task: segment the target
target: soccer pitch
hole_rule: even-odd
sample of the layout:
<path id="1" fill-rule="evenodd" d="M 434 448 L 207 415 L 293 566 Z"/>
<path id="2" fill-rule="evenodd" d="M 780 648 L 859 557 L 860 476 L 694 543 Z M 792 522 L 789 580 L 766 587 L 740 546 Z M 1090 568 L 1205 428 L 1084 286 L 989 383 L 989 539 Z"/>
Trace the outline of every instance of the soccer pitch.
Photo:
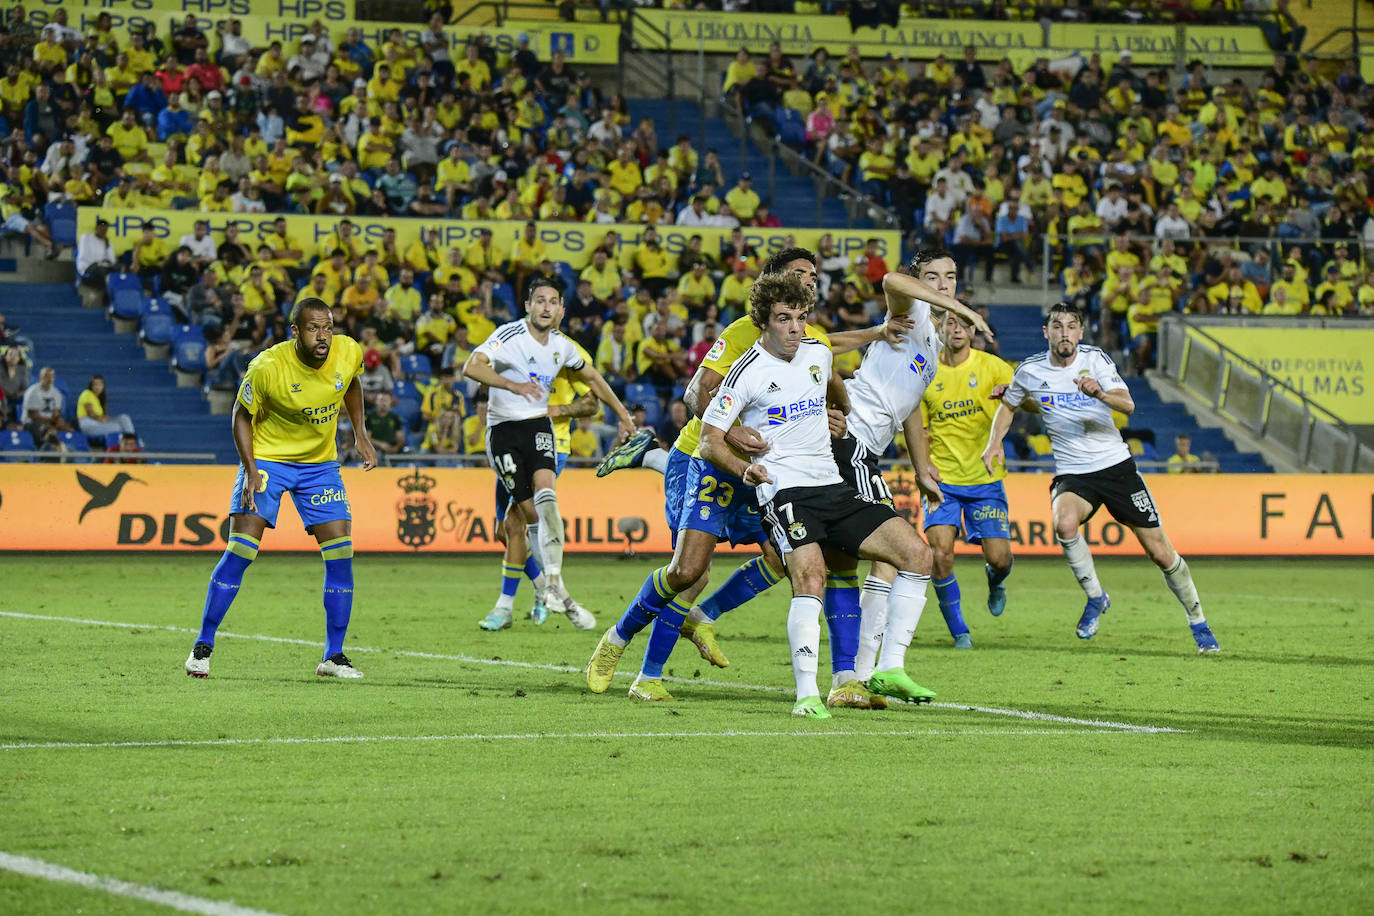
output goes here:
<path id="1" fill-rule="evenodd" d="M 183 675 L 214 556 L 0 556 L 6 599 L 0 607 L 0 790 L 0 913 L 169 913 L 164 903 L 200 913 L 701 912 L 1367 912 L 1373 895 L 1374 574 L 1368 561 L 1189 560 L 1223 653 L 1198 657 L 1180 608 L 1145 558 L 1097 561 L 1113 604 L 1093 641 L 1073 637 L 1083 600 L 1062 560 L 1018 560 L 1002 618 L 986 614 L 980 562 L 957 561 L 975 649 L 954 651 L 932 596 L 908 658 L 908 671 L 939 694 L 934 706 L 838 712 L 827 722 L 792 718 L 784 585 L 721 620 L 719 634 L 732 666 L 713 670 L 683 641 L 667 667 L 678 703 L 645 705 L 624 697 L 643 650 L 642 637 L 627 652 L 611 693 L 591 696 L 580 673 L 596 642 L 659 561 L 570 557 L 564 574 L 574 595 L 599 617 L 595 631 L 575 631 L 557 614 L 539 629 L 523 619 L 531 591 L 523 585 L 514 630 L 490 634 L 476 628 L 499 587 L 498 558 L 358 557 L 356 604 L 346 650 L 366 678 L 354 683 L 314 677 L 323 631 L 318 557 L 272 554 L 270 534 L 222 628 L 208 681 Z M 737 561 L 717 561 L 717 583 Z"/>

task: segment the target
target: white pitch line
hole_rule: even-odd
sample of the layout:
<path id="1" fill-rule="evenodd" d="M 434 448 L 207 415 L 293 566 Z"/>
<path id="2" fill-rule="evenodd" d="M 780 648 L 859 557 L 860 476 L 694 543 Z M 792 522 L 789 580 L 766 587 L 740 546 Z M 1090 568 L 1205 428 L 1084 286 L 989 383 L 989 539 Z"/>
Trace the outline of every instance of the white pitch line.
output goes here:
<path id="1" fill-rule="evenodd" d="M 716 739 L 792 737 L 866 737 L 870 738 L 952 736 L 1080 736 L 1092 734 L 1114 735 L 1140 733 L 1108 728 L 1091 730 L 1077 729 L 921 729 L 880 732 L 841 730 L 808 731 L 804 730 L 772 731 L 664 732 L 604 732 L 558 733 L 353 736 L 296 737 L 109 742 L 63 742 L 0 744 L 0 751 L 126 748 L 167 748 L 257 745 L 286 745 L 429 742 L 512 741 L 610 739 L 709 738 Z"/>
<path id="2" fill-rule="evenodd" d="M 148 886 L 135 884 L 114 878 L 82 872 L 34 858 L 0 852 L 0 869 L 60 883 L 70 884 L 115 895 L 159 904 L 184 912 L 216 916 L 276 916 L 268 911 L 239 906 L 231 902 L 214 900 Z"/>
<path id="3" fill-rule="evenodd" d="M 1157 726 L 1061 716 L 1056 714 L 949 703 L 930 703 L 935 707 L 979 712 L 985 714 L 1140 733 L 1191 733 L 1190 731 Z M 510 667 L 566 673 L 582 673 L 584 669 L 578 667 L 476 657 L 460 654 L 448 654 L 351 646 L 349 652 L 389 654 L 397 656 L 505 667 Z M 156 625 L 0 611 L 0 616 L 54 622 L 196 634 L 197 630 L 167 625 Z M 666 681 L 689 684 L 767 692 L 792 693 L 783 687 L 694 678 L 664 677 Z M 252 634 L 221 632 L 217 636 L 275 643 L 319 647 L 317 641 Z M 617 672 L 617 677 L 632 677 L 628 672 Z"/>

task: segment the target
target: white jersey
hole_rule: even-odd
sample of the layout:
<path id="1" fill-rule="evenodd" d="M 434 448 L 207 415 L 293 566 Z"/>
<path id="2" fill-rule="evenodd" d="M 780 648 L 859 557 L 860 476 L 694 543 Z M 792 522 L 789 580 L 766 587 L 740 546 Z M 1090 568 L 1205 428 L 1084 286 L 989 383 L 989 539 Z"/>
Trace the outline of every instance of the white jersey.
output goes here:
<path id="1" fill-rule="evenodd" d="M 832 356 L 829 348 L 813 338 L 803 338 L 790 362 L 771 355 L 757 342 L 736 360 L 704 414 L 701 424 L 728 431 L 738 417 L 744 425 L 756 429 L 771 448 L 759 461 L 774 481 L 756 487 L 760 504 L 769 501 L 778 490 L 839 484 L 843 482 L 833 457 L 826 407 L 827 384 L 831 376 Z"/>
<path id="2" fill-rule="evenodd" d="M 900 346 L 895 348 L 882 341 L 870 345 L 855 376 L 845 383 L 851 406 L 847 419 L 848 431 L 873 454 L 880 455 L 886 451 L 906 418 L 919 404 L 938 367 L 939 340 L 930 316 L 930 304 L 916 299 L 909 315 L 916 324 Z"/>
<path id="3" fill-rule="evenodd" d="M 545 416 L 548 412 L 548 396 L 557 375 L 563 368 L 580 369 L 585 363 L 573 342 L 556 329 L 550 330 L 546 344 L 540 344 L 532 334 L 527 321 L 523 319 L 499 326 L 474 352 L 485 354 L 493 367 L 502 377 L 515 382 L 537 382 L 543 389 L 543 396 L 536 400 L 499 388 L 491 388 L 489 395 L 488 428 L 504 422 L 524 420 Z"/>
<path id="4" fill-rule="evenodd" d="M 1051 443 L 1057 474 L 1081 474 L 1101 470 L 1123 462 L 1130 457 L 1130 451 L 1113 421 L 1111 408 L 1101 401 L 1080 393 L 1076 383 L 1079 378 L 1093 377 L 1105 391 L 1127 388 L 1110 357 L 1099 348 L 1080 344 L 1073 361 L 1064 367 L 1052 366 L 1048 351 L 1024 360 L 1016 369 L 1003 401 L 1017 407 L 1028 399 L 1037 405 L 1041 413 L 1044 427 Z"/>

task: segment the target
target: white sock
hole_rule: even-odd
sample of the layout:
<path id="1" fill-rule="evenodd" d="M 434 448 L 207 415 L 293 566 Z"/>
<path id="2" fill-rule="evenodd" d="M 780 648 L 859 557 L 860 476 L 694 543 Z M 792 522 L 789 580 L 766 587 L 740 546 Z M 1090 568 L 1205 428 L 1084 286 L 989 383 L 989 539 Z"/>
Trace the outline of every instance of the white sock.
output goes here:
<path id="1" fill-rule="evenodd" d="M 858 679 L 855 671 L 850 670 L 844 671 L 835 671 L 832 675 L 832 686 L 838 687 L 850 681 Z"/>
<path id="2" fill-rule="evenodd" d="M 913 638 L 926 601 L 926 591 L 931 576 L 900 570 L 891 588 L 888 602 L 887 623 L 877 664 L 878 670 L 903 669 L 905 653 Z"/>
<path id="3" fill-rule="evenodd" d="M 857 678 L 866 681 L 873 672 L 881 645 L 888 612 L 888 603 L 891 586 L 879 578 L 870 575 L 865 579 L 860 596 L 861 620 L 858 648 L 855 667 Z"/>
<path id="4" fill-rule="evenodd" d="M 1067 540 L 1056 537 L 1075 577 L 1089 598 L 1096 598 L 1103 595 L 1103 590 L 1096 575 L 1094 562 L 1089 548 L 1081 535 L 1076 535 L 1073 539 Z"/>
<path id="5" fill-rule="evenodd" d="M 641 460 L 642 467 L 651 469 L 665 475 L 668 458 L 668 452 L 660 448 L 655 447 L 646 452 Z"/>
<path id="6" fill-rule="evenodd" d="M 1182 605 L 1190 625 L 1200 623 L 1205 620 L 1197 591 L 1192 579 L 1189 567 L 1182 556 L 1176 554 L 1175 564 L 1163 573 L 1167 585 Z"/>
<path id="7" fill-rule="evenodd" d="M 699 606 L 693 606 L 690 611 L 688 617 L 688 622 L 696 624 L 712 624 L 713 622 Z"/>
<path id="8" fill-rule="evenodd" d="M 540 578 L 544 578 L 543 572 L 545 565 L 539 539 L 539 523 L 526 525 L 527 544 L 531 556 L 540 567 L 541 571 Z M 539 579 L 535 579 L 535 587 L 542 587 Z"/>
<path id="9" fill-rule="evenodd" d="M 496 608 L 498 610 L 513 611 L 514 595 L 508 595 L 503 592 L 498 597 Z"/>
<path id="10" fill-rule="evenodd" d="M 787 623 L 788 638 L 796 687 L 797 699 L 819 695 L 817 677 L 821 628 L 820 619 L 823 608 L 822 598 L 801 594 L 790 601 Z"/>
<path id="11" fill-rule="evenodd" d="M 563 522 L 559 512 L 556 492 L 552 489 L 542 489 L 535 493 L 533 498 L 539 521 L 537 537 L 532 543 L 538 543 L 537 559 L 550 584 L 555 587 L 561 586 L 561 566 L 563 555 L 563 541 L 564 535 Z"/>
<path id="12" fill-rule="evenodd" d="M 607 640 L 613 645 L 623 648 L 628 646 L 628 642 L 620 637 L 614 625 L 606 633 Z"/>

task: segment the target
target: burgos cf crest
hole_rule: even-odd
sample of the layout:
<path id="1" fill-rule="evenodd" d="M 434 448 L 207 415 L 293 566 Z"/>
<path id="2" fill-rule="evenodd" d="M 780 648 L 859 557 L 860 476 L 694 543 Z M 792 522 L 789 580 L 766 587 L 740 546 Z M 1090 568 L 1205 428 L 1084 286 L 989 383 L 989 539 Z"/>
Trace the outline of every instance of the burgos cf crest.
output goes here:
<path id="1" fill-rule="evenodd" d="M 810 375 L 814 383 L 819 385 L 824 383 L 824 381 L 820 367 L 816 365 L 809 366 Z"/>
<path id="2" fill-rule="evenodd" d="M 400 543 L 418 549 L 431 543 L 436 537 L 435 517 L 437 510 L 437 501 L 427 494 L 437 485 L 437 479 L 422 474 L 418 468 L 410 475 L 402 478 L 396 482 L 405 495 L 396 505 L 398 514 L 397 536 Z"/>

